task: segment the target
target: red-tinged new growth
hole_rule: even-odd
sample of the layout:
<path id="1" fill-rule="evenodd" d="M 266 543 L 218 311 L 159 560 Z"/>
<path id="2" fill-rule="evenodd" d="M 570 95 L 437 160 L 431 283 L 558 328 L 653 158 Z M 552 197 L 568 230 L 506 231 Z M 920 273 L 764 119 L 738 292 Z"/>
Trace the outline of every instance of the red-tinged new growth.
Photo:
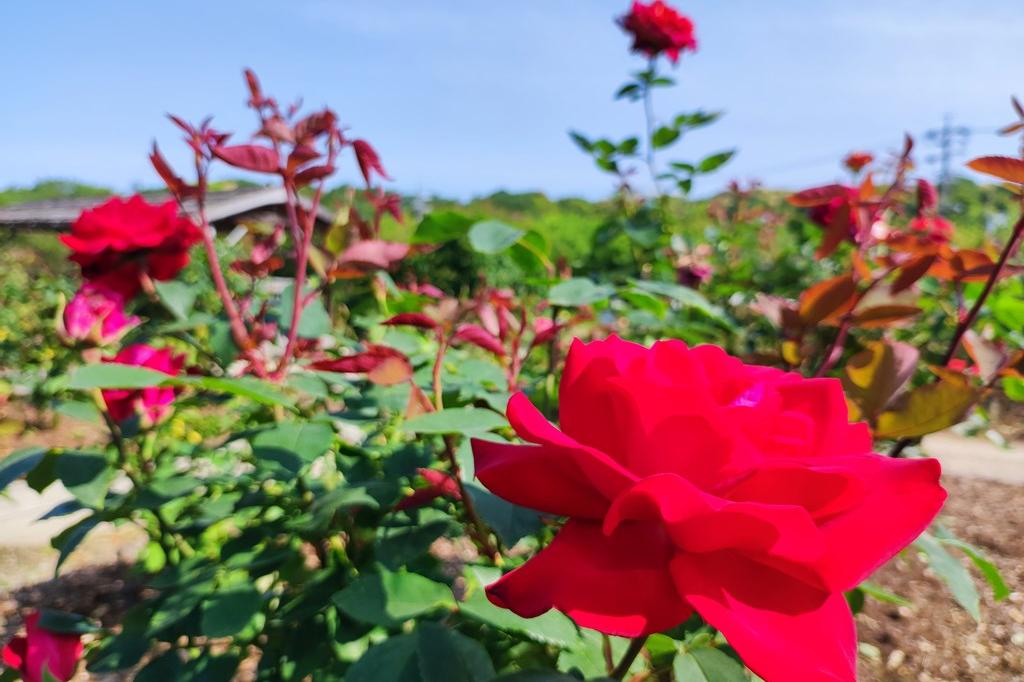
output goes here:
<path id="1" fill-rule="evenodd" d="M 526 445 L 473 440 L 477 476 L 493 493 L 514 503 L 568 520 L 548 547 L 486 589 L 491 602 L 527 618 L 558 608 L 581 626 L 633 638 L 672 628 L 695 612 L 723 634 L 753 671 L 768 682 L 795 680 L 856 680 L 857 644 L 854 623 L 844 595 L 925 530 L 945 501 L 938 463 L 933 459 L 896 460 L 874 454 L 867 425 L 848 422 L 847 404 L 838 379 L 809 379 L 769 367 L 747 365 L 714 346 L 689 347 L 678 341 L 661 341 L 648 348 L 613 337 L 588 344 L 575 342 L 568 355 L 559 393 L 559 428 L 548 422 L 523 394 L 514 395 L 508 405 L 508 421 Z"/>
<path id="2" fill-rule="evenodd" d="M 395 195 L 370 191 L 373 174 L 387 179 L 376 151 L 364 140 L 348 140 L 341 132 L 336 114 L 328 108 L 299 117 L 299 105 L 282 108 L 274 98 L 267 96 L 254 72 L 244 71 L 250 97 L 247 103 L 257 116 L 258 126 L 252 141 L 241 144 L 227 144 L 231 135 L 212 129 L 209 118 L 197 126 L 171 115 L 171 119 L 185 134 L 185 142 L 192 151 L 195 176 L 193 184 L 186 183 L 165 160 L 155 145 L 149 159 L 184 213 L 186 200 L 192 200 L 200 224 L 196 239 L 202 237 L 210 271 L 229 322 L 232 338 L 240 351 L 241 371 L 281 381 L 297 357 L 315 352 L 310 339 L 299 338 L 300 316 L 319 291 L 306 286 L 315 228 L 326 181 L 334 174 L 341 149 L 352 146 L 358 165 L 367 182 L 367 198 L 376 210 L 372 230 L 361 231 L 339 260 L 327 268 L 327 277 L 362 277 L 373 270 L 391 267 L 408 254 L 408 246 L 377 242 L 381 214 L 388 213 L 401 220 L 401 203 Z M 251 256 L 233 262 L 231 268 L 257 280 L 284 266 L 284 259 L 276 253 L 289 235 L 296 274 L 292 289 L 291 319 L 279 323 L 266 319 L 267 306 L 252 313 L 248 297 L 238 299 L 229 288 L 217 256 L 214 233 L 206 214 L 206 199 L 211 164 L 221 162 L 238 169 L 277 177 L 285 190 L 286 218 L 267 238 L 255 242 Z M 263 349 L 279 329 L 286 330 L 283 352 Z M 299 193 L 309 187 L 308 197 Z"/>

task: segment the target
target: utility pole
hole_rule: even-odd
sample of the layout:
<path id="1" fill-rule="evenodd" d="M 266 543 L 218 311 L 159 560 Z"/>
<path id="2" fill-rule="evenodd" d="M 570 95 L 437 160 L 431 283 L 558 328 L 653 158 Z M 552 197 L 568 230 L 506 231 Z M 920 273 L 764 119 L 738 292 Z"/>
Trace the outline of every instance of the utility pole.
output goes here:
<path id="1" fill-rule="evenodd" d="M 947 113 L 944 117 L 942 127 L 925 131 L 925 139 L 934 144 L 938 147 L 938 153 L 925 158 L 930 163 L 939 162 L 938 186 L 940 193 L 940 200 L 944 203 L 946 199 L 946 195 L 952 175 L 952 162 L 955 157 L 961 156 L 964 152 L 972 130 L 965 126 L 954 126 L 952 116 Z"/>

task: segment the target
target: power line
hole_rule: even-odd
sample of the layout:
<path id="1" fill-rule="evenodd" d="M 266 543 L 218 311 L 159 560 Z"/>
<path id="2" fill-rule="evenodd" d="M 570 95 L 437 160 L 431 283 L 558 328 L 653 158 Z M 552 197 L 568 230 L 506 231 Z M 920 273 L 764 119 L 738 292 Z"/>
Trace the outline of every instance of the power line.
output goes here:
<path id="1" fill-rule="evenodd" d="M 939 163 L 939 170 L 938 183 L 940 197 L 945 197 L 952 174 L 952 164 L 954 157 L 963 156 L 972 133 L 983 132 L 980 129 L 954 125 L 952 116 L 948 113 L 944 116 L 941 128 L 935 128 L 925 131 L 924 138 L 938 147 L 938 153 L 926 156 L 925 161 L 929 163 Z"/>

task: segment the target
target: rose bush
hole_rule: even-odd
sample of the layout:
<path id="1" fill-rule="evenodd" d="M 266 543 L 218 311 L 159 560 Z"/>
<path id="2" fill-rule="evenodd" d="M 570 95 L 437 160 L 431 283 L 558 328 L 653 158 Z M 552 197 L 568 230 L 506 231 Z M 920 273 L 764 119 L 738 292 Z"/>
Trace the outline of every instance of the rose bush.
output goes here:
<path id="1" fill-rule="evenodd" d="M 33 669 L 25 654 L 41 630 L 83 637 L 86 670 L 152 680 L 298 680 L 398 682 L 750 679 L 746 665 L 764 680 L 853 679 L 857 641 L 850 615 L 867 599 L 900 600 L 863 580 L 911 541 L 974 618 L 983 618 L 973 577 L 949 552 L 964 552 L 1001 598 L 1010 592 L 986 556 L 932 521 L 944 498 L 935 461 L 920 457 L 919 437 L 962 421 L 983 398 L 1024 381 L 1013 273 L 1024 220 L 1017 220 L 1000 243 L 965 249 L 943 216 L 936 190 L 913 176 L 912 141 L 884 167 L 860 158 L 856 186 L 823 185 L 774 201 L 739 183 L 710 204 L 699 233 L 682 225 L 693 183 L 725 165 L 732 151 L 668 162 L 659 155 L 719 115 L 700 110 L 656 119 L 653 93 L 672 84 L 656 57 L 694 48 L 691 23 L 663 3 L 637 4 L 622 22 L 648 63 L 619 90 L 619 97 L 644 102 L 645 134 L 619 139 L 572 137 L 617 184 L 591 254 L 575 263 L 559 257 L 542 233 L 448 209 L 414 218 L 409 203 L 376 183 L 388 179 L 380 153 L 353 136 L 330 108 L 307 112 L 268 95 L 252 71 L 245 74 L 255 129 L 242 145 L 211 125 L 170 118 L 184 134 L 195 176 L 182 178 L 155 146 L 150 157 L 174 204 L 155 207 L 138 198 L 113 200 L 83 215 L 65 240 L 85 279 L 56 326 L 81 359 L 45 378 L 48 399 L 60 414 L 106 426 L 107 437 L 80 450 L 31 447 L 0 460 L 0 488 L 21 477 L 37 492 L 60 482 L 70 495 L 45 516 L 77 515 L 53 542 L 60 567 L 96 526 L 131 524 L 148 538 L 135 570 L 147 589 L 123 617 L 103 623 L 65 613 L 31 625 L 26 644 L 14 644 L 3 682 Z M 226 166 L 280 185 L 286 200 L 282 217 L 242 224 L 236 244 L 220 237 L 205 215 L 211 175 Z M 364 186 L 333 192 L 342 202 L 329 226 L 317 221 L 334 173 L 346 164 Z M 1024 160 L 990 157 L 974 167 L 1024 186 Z M 437 262 L 473 270 L 440 281 Z M 182 270 L 199 241 L 204 255 Z"/>

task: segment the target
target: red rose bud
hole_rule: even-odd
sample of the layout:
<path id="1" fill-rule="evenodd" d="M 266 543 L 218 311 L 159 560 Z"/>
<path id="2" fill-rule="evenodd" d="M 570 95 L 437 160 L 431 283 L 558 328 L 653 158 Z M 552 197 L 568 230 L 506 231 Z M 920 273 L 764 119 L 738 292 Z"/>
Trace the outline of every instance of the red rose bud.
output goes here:
<path id="1" fill-rule="evenodd" d="M 852 152 L 843 159 L 843 165 L 853 173 L 859 173 L 862 169 L 868 165 L 874 160 L 874 156 L 867 152 Z"/>
<path id="2" fill-rule="evenodd" d="M 173 200 L 158 206 L 150 204 L 140 196 L 136 195 L 126 200 L 116 197 L 94 208 L 83 211 L 72 226 L 71 234 L 61 235 L 61 241 L 72 250 L 71 260 L 81 266 L 84 278 L 91 280 L 107 276 L 116 271 L 124 273 L 129 276 L 140 268 L 155 280 L 171 280 L 189 261 L 188 249 L 202 237 L 199 229 L 187 218 L 181 216 Z"/>
<path id="3" fill-rule="evenodd" d="M 175 387 L 156 386 L 139 389 L 106 389 L 102 391 L 102 397 L 110 415 L 115 421 L 120 422 L 134 416 L 139 417 L 142 428 L 148 428 L 159 422 L 170 414 L 177 391 Z M 123 348 L 114 358 L 105 358 L 103 362 L 111 364 L 120 364 L 147 368 L 172 376 L 180 375 L 185 359 L 184 355 L 176 355 L 169 349 L 157 349 L 144 344 L 137 344 Z"/>
<path id="4" fill-rule="evenodd" d="M 24 682 L 43 682 L 45 669 L 53 677 L 62 682 L 66 682 L 73 677 L 83 651 L 83 646 L 79 635 L 75 634 L 53 632 L 37 626 L 41 615 L 37 612 L 26 617 L 26 634 L 14 637 L 2 650 L 2 659 L 4 664 L 19 672 Z"/>
<path id="5" fill-rule="evenodd" d="M 124 310 L 125 301 L 122 295 L 100 283 L 86 282 L 64 308 L 58 327 L 58 334 L 67 342 L 87 342 L 94 345 L 105 345 L 116 341 L 141 320 L 135 316 L 126 316 Z"/>
<path id="6" fill-rule="evenodd" d="M 619 23 L 624 30 L 633 36 L 632 50 L 653 58 L 663 53 L 674 63 L 678 61 L 680 51 L 696 51 L 697 47 L 693 24 L 691 20 L 660 0 L 655 0 L 649 4 L 634 2 L 630 12 L 619 19 Z"/>
<path id="7" fill-rule="evenodd" d="M 721 633 L 756 674 L 769 682 L 824 679 L 855 682 L 857 645 L 854 623 L 844 595 L 926 530 L 946 499 L 935 459 L 894 459 L 872 453 L 872 437 L 865 423 L 849 423 L 845 397 L 838 379 L 808 379 L 773 368 L 748 365 L 715 346 L 688 347 L 680 341 L 661 341 L 648 348 L 613 337 L 588 344 L 573 342 L 559 390 L 559 427 L 552 425 L 523 393 L 511 397 L 507 418 L 525 445 L 472 440 L 477 476 L 491 492 L 510 502 L 567 520 L 550 545 L 487 588 L 490 601 L 529 619 L 556 607 L 582 627 L 632 638 L 673 628 L 696 613 Z"/>

